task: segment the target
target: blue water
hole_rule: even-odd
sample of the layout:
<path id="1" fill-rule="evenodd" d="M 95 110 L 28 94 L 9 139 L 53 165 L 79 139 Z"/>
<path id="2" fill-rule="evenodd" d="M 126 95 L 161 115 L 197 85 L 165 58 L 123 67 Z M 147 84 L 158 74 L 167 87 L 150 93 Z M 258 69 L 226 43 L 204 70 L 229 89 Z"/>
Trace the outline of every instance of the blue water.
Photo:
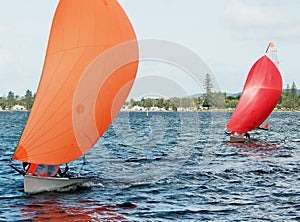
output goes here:
<path id="1" fill-rule="evenodd" d="M 94 177 L 99 183 L 35 195 L 28 195 L 23 192 L 23 178 L 8 166 L 9 162 L 20 168 L 20 163 L 10 161 L 23 129 L 28 116 L 28 112 L 0 112 L 0 162 L 1 166 L 0 193 L 0 221 L 41 221 L 45 220 L 58 221 L 300 221 L 300 156 L 299 152 L 300 138 L 300 113 L 272 113 L 270 131 L 259 131 L 251 132 L 251 136 L 262 140 L 256 144 L 233 144 L 228 142 L 228 138 L 223 131 L 231 113 L 149 113 L 148 117 L 143 113 L 120 113 L 113 124 L 95 146 L 87 154 L 85 160 L 82 158 L 70 164 L 71 173 Z"/>

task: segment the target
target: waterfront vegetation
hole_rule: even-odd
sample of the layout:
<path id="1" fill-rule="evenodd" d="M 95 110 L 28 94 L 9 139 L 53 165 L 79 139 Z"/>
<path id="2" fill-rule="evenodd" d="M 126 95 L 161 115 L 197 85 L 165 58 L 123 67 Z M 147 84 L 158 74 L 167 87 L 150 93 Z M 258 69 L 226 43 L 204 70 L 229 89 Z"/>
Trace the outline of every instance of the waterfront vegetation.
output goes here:
<path id="1" fill-rule="evenodd" d="M 11 91 L 9 91 L 7 96 L 1 96 L 0 99 L 0 109 L 5 110 L 10 110 L 17 106 L 22 107 L 22 110 L 30 110 L 32 107 L 35 96 L 35 94 L 33 95 L 32 91 L 28 90 L 27 90 L 24 96 L 15 95 L 15 93 Z"/>
<path id="2" fill-rule="evenodd" d="M 137 106 L 137 107 L 149 108 L 154 107 L 162 108 L 166 110 L 180 111 L 177 109 L 182 108 L 187 110 L 191 109 L 195 111 L 208 110 L 234 110 L 240 98 L 241 94 L 233 95 L 228 95 L 224 92 L 213 92 L 207 88 L 207 91 L 201 95 L 196 97 L 186 98 L 172 98 L 168 99 L 158 98 L 143 98 L 140 100 L 136 101 L 132 99 L 124 104 L 130 108 Z M 277 105 L 274 111 L 300 111 L 300 94 L 299 94 L 295 83 L 292 83 L 291 88 L 288 83 L 286 88 L 282 93 Z"/>
<path id="3" fill-rule="evenodd" d="M 227 95 L 227 93 L 221 92 L 211 92 L 211 86 L 206 87 L 206 93 L 201 94 L 201 95 L 188 98 L 171 98 L 167 99 L 163 98 L 143 98 L 139 100 L 134 100 L 132 99 L 126 102 L 124 106 L 129 110 L 133 110 L 134 107 L 138 107 L 142 110 L 157 110 L 180 111 L 188 110 L 192 111 L 219 110 L 234 110 L 236 106 L 241 95 L 240 94 L 234 95 Z M 4 110 L 8 110 L 15 109 L 14 107 L 17 105 L 23 107 L 24 110 L 30 110 L 33 104 L 35 96 L 30 90 L 27 90 L 24 96 L 15 95 L 14 92 L 10 91 L 7 96 L 0 97 L 0 109 Z M 291 88 L 288 83 L 286 88 L 283 92 L 279 101 L 274 111 L 300 111 L 300 94 L 299 94 L 295 83 L 292 83 Z M 157 109 L 153 109 L 154 106 Z"/>

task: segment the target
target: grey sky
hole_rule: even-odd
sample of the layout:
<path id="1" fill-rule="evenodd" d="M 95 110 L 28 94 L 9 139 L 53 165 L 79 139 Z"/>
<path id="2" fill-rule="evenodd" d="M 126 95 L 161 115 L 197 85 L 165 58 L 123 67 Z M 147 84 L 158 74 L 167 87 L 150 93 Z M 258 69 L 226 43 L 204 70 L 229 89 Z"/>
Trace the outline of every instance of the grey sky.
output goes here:
<path id="1" fill-rule="evenodd" d="M 150 38 L 168 40 L 184 46 L 198 54 L 208 64 L 220 85 L 222 91 L 233 92 L 241 91 L 249 69 L 256 60 L 263 55 L 269 41 L 274 41 L 279 51 L 278 55 L 280 62 L 280 67 L 285 85 L 294 81 L 300 89 L 300 81 L 298 55 L 300 48 L 300 0 L 212 0 L 208 1 L 204 0 L 119 0 L 121 4 L 127 13 L 135 29 L 138 39 L 146 39 Z M 0 0 L 1 5 L 0 12 L 0 95 L 6 95 L 9 89 L 20 95 L 24 95 L 27 89 L 36 90 L 43 65 L 50 27 L 58 0 Z M 192 92 L 197 92 L 197 86 L 191 84 Z M 140 68 L 139 76 L 145 75 Z M 162 75 L 170 70 L 161 70 Z M 160 69 L 156 69 L 156 75 Z"/>

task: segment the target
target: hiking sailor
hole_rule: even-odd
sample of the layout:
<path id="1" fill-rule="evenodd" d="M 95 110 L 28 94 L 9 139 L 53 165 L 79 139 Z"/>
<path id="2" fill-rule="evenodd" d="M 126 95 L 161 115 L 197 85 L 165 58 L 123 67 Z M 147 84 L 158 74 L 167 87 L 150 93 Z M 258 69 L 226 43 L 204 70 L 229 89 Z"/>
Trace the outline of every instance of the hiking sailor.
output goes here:
<path id="1" fill-rule="evenodd" d="M 232 131 L 231 136 L 240 137 L 240 138 L 244 137 L 246 139 L 250 139 L 250 134 L 247 132 L 243 133 Z"/>
<path id="2" fill-rule="evenodd" d="M 38 176 L 53 177 L 57 176 L 57 174 L 62 177 L 66 174 L 69 169 L 68 165 L 66 163 L 66 166 L 63 172 L 62 173 L 59 165 L 51 165 L 41 164 L 27 163 L 23 163 L 23 168 L 27 175 L 28 174 Z"/>

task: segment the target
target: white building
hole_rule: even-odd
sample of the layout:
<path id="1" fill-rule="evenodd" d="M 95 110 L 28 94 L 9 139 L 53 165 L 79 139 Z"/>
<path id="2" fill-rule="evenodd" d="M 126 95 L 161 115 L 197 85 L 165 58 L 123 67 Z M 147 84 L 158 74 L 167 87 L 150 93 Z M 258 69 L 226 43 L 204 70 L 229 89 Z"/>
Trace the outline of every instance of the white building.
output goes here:
<path id="1" fill-rule="evenodd" d="M 15 105 L 10 109 L 13 110 L 26 110 L 25 106 L 19 105 Z"/>

